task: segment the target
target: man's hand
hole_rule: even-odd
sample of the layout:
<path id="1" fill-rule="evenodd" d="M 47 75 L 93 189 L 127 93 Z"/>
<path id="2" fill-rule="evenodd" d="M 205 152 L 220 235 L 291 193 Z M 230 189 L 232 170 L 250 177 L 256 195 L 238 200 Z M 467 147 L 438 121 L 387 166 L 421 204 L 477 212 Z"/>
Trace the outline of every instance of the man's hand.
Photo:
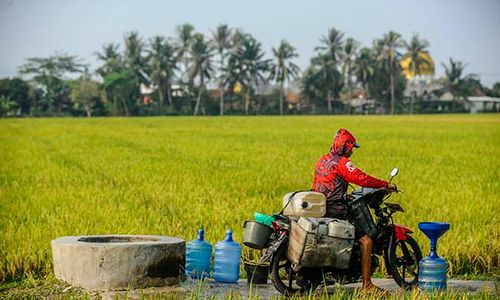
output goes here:
<path id="1" fill-rule="evenodd" d="M 387 189 L 391 192 L 395 192 L 397 191 L 397 187 L 396 184 L 390 183 L 389 182 Z"/>

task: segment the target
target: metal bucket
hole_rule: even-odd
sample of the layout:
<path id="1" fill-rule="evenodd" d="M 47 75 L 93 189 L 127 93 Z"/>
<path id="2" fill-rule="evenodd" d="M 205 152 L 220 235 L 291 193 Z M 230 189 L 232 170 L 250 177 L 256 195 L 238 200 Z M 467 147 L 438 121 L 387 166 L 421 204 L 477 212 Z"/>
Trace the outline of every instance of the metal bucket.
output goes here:
<path id="1" fill-rule="evenodd" d="M 273 229 L 266 225 L 259 223 L 255 221 L 245 221 L 244 226 L 244 244 L 249 247 L 255 249 L 262 249 L 266 247 L 268 243 L 271 233 L 272 235 Z"/>

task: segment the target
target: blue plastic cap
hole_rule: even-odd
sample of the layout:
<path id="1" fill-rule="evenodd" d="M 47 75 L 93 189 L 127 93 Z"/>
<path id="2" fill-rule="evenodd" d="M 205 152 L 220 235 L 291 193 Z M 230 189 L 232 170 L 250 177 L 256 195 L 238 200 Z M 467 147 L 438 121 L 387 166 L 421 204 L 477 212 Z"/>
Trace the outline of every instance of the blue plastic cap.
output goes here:
<path id="1" fill-rule="evenodd" d="M 232 230 L 229 229 L 228 231 L 227 229 L 225 241 L 231 242 L 233 241 L 232 234 Z"/>
<path id="2" fill-rule="evenodd" d="M 204 239 L 204 231 L 203 229 L 199 229 L 198 232 L 198 240 L 203 241 Z"/>

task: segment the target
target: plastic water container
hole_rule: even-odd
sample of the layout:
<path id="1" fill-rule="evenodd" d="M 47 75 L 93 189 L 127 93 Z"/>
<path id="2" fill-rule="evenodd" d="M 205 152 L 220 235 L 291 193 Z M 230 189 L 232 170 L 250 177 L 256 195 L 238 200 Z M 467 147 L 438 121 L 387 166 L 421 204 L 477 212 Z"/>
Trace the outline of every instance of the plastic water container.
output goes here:
<path id="1" fill-rule="evenodd" d="M 212 250 L 212 245 L 208 243 L 204 240 L 204 230 L 200 229 L 198 232 L 198 238 L 186 244 L 186 272 L 192 279 L 208 278 L 210 277 L 210 273 Z"/>
<path id="2" fill-rule="evenodd" d="M 232 230 L 227 230 L 226 237 L 223 241 L 219 241 L 216 245 L 215 249 L 214 266 L 214 277 L 215 281 L 219 282 L 228 283 L 235 283 L 239 280 L 240 266 L 240 260 L 242 248 L 238 243 L 233 240 L 232 235 Z"/>
<path id="3" fill-rule="evenodd" d="M 286 194 L 283 198 L 284 215 L 298 216 L 309 217 L 314 217 L 318 218 L 324 216 L 326 212 L 326 199 L 323 193 L 305 191 L 307 192 L 290 193 Z M 292 198 L 290 201 L 290 196 Z"/>
<path id="4" fill-rule="evenodd" d="M 443 290 L 447 288 L 447 276 L 448 264 L 446 260 L 438 256 L 437 251 L 437 241 L 443 234 L 449 230 L 451 224 L 440 222 L 420 222 L 418 226 L 421 231 L 430 239 L 430 252 L 429 256 L 422 259 L 419 263 L 419 271 L 418 275 L 419 287 L 421 291 L 425 291 L 432 292 L 436 290 Z"/>
<path id="5" fill-rule="evenodd" d="M 422 259 L 419 263 L 419 273 L 418 278 L 419 282 L 419 286 L 421 290 L 429 291 L 438 290 L 443 290 L 447 288 L 447 276 L 448 264 L 446 260 L 440 257 L 435 257 L 429 256 Z"/>

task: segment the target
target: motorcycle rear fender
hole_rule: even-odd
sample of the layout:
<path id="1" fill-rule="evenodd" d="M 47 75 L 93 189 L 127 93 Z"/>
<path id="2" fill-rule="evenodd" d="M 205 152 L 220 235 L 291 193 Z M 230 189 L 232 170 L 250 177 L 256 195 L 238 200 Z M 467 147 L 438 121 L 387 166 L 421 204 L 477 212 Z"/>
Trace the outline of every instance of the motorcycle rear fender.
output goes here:
<path id="1" fill-rule="evenodd" d="M 410 234 L 414 232 L 409 228 L 405 226 L 397 224 L 394 224 L 394 228 L 395 236 L 397 240 L 403 240 L 403 241 L 407 239 L 407 234 Z"/>

